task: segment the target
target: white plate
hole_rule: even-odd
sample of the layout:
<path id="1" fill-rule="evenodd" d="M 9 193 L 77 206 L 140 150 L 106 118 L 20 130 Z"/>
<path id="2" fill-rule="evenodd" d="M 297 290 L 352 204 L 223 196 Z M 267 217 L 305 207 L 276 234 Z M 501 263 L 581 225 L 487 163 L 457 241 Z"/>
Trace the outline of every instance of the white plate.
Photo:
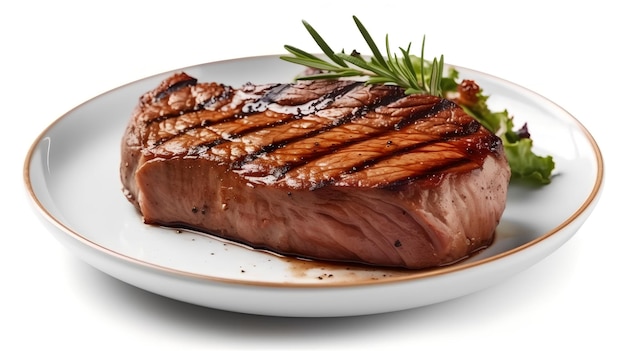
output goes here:
<path id="1" fill-rule="evenodd" d="M 516 118 L 516 124 L 528 121 L 537 152 L 553 154 L 558 170 L 551 185 L 535 189 L 513 185 L 510 189 L 507 206 L 493 246 L 470 259 L 448 267 L 422 271 L 405 271 L 325 264 L 282 257 L 233 244 L 205 235 L 144 225 L 140 216 L 122 194 L 118 171 L 121 138 L 130 115 L 140 95 L 153 88 L 171 72 L 141 80 L 112 90 L 82 104 L 58 119 L 39 136 L 30 149 L 25 162 L 24 179 L 36 212 L 60 242 L 86 262 L 112 276 L 143 289 L 175 299 L 213 308 L 256 314 L 284 316 L 343 316 L 379 313 L 418 307 L 462 296 L 483 289 L 527 268 L 553 252 L 571 237 L 589 215 L 598 200 L 603 180 L 603 165 L 600 150 L 592 137 L 579 122 L 565 111 L 543 97 L 509 82 L 475 71 L 458 67 L 462 77 L 476 80 L 490 96 L 490 105 L 495 109 L 508 109 Z M 283 62 L 275 55 L 212 63 L 185 68 L 185 72 L 204 81 L 215 81 L 237 86 L 249 82 L 264 83 L 289 81 L 302 70 L 299 66 Z"/>

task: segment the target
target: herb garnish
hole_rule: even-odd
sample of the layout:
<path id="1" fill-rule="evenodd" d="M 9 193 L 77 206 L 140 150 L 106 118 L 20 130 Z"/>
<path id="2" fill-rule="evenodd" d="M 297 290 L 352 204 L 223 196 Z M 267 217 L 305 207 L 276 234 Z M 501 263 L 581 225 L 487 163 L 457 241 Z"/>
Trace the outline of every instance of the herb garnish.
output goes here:
<path id="1" fill-rule="evenodd" d="M 294 56 L 280 56 L 284 60 L 314 69 L 317 73 L 298 76 L 298 80 L 335 79 L 361 77 L 369 84 L 394 84 L 404 88 L 407 94 L 429 94 L 453 100 L 484 126 L 502 139 L 505 151 L 512 173 L 512 179 L 520 180 L 532 184 L 542 185 L 550 183 L 555 165 L 551 156 L 538 156 L 532 150 L 532 140 L 526 124 L 518 130 L 514 130 L 513 118 L 506 111 L 492 112 L 487 105 L 488 96 L 479 88 L 469 100 L 455 99 L 455 95 L 466 81 L 459 81 L 458 71 L 450 67 L 448 76 L 443 75 L 444 61 L 443 55 L 430 61 L 424 59 L 425 35 L 422 41 L 421 56 L 410 54 L 411 44 L 405 49 L 399 48 L 401 53 L 400 57 L 390 51 L 389 36 L 386 36 L 385 45 L 386 56 L 384 56 L 366 29 L 357 17 L 353 16 L 355 22 L 372 53 L 371 57 L 368 61 L 355 50 L 348 54 L 343 51 L 336 53 L 309 23 L 302 21 L 305 27 L 326 56 L 326 59 L 289 45 L 283 47 Z"/>
<path id="2" fill-rule="evenodd" d="M 335 53 L 313 27 L 305 21 L 303 21 L 304 26 L 330 61 L 326 60 L 297 48 L 289 45 L 284 46 L 286 50 L 295 56 L 280 56 L 283 60 L 320 70 L 322 73 L 300 77 L 297 79 L 336 79 L 350 77 L 367 77 L 367 83 L 374 84 L 381 84 L 392 83 L 405 88 L 407 94 L 420 93 L 426 93 L 437 96 L 442 96 L 441 85 L 441 78 L 443 74 L 443 54 L 440 59 L 434 58 L 431 63 L 423 59 L 425 37 L 423 38 L 421 55 L 418 57 L 410 54 L 411 44 L 405 49 L 400 48 L 401 57 L 391 53 L 388 34 L 386 38 L 386 57 L 383 56 L 380 50 L 366 29 L 357 17 L 353 16 L 354 21 L 373 54 L 372 58 L 368 62 L 356 50 L 347 55 L 344 51 Z"/>

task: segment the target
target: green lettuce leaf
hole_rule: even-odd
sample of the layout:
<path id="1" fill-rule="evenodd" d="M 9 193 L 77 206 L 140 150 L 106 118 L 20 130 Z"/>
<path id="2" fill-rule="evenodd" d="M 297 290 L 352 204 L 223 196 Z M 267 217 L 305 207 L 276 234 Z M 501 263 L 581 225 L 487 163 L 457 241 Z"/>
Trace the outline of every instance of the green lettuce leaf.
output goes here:
<path id="1" fill-rule="evenodd" d="M 512 179 L 516 179 L 539 185 L 549 184 L 551 180 L 551 174 L 555 166 L 555 164 L 551 156 L 537 156 L 532 150 L 532 139 L 528 138 L 524 138 L 512 143 L 504 140 L 504 148 L 512 173 Z"/>
<path id="2" fill-rule="evenodd" d="M 457 101 L 462 108 L 484 126 L 502 139 L 505 153 L 512 172 L 512 180 L 537 185 L 544 185 L 550 183 L 555 164 L 551 156 L 541 156 L 533 153 L 533 142 L 526 123 L 519 130 L 514 130 L 513 118 L 509 114 L 507 110 L 499 111 L 491 111 L 487 103 L 488 97 L 481 89 L 476 96 L 476 100 L 470 105 Z M 445 94 L 455 94 L 459 83 L 458 71 L 451 69 L 447 77 L 442 80 L 442 88 Z"/>

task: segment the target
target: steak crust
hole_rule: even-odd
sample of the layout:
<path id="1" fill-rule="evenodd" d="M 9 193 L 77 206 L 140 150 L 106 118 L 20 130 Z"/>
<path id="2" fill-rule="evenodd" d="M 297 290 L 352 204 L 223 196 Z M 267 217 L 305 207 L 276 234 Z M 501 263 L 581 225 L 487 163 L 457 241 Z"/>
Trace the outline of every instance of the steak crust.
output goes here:
<path id="1" fill-rule="evenodd" d="M 190 228 L 278 253 L 316 259 L 415 269 L 451 264 L 490 244 L 504 209 L 510 172 L 499 138 L 488 131 L 451 101 L 428 95 L 406 95 L 400 87 L 385 85 L 369 85 L 353 81 L 306 81 L 289 84 L 245 85 L 238 89 L 218 83 L 201 83 L 184 73 L 176 73 L 141 97 L 123 136 L 121 151 L 121 179 L 126 197 L 141 213 L 146 224 Z"/>

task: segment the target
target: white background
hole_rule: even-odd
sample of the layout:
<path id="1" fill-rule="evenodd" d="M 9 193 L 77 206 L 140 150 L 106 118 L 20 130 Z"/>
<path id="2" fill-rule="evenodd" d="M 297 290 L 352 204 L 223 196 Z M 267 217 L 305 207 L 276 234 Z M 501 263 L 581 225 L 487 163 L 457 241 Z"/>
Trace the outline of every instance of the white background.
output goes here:
<path id="1" fill-rule="evenodd" d="M 2 230 L 0 258 L 2 285 L 0 292 L 0 350 L 32 349 L 99 350 L 121 349 L 180 350 L 245 348 L 292 349 L 462 349 L 475 346 L 486 350 L 571 349 L 617 350 L 626 348 L 623 329 L 626 311 L 624 277 L 626 239 L 623 216 L 624 183 L 621 178 L 626 115 L 624 106 L 626 25 L 617 1 L 569 2 L 529 1 L 519 2 L 489 1 L 231 1 L 218 3 L 179 1 L 96 1 L 76 3 L 61 0 L 4 2 L 0 6 L 0 69 L 2 180 L 0 187 Z M 166 299 L 122 283 L 84 264 L 63 248 L 44 228 L 31 209 L 24 188 L 22 171 L 27 149 L 42 130 L 67 111 L 98 94 L 149 75 L 200 63 L 240 57 L 284 53 L 283 44 L 292 44 L 311 51 L 319 51 L 300 23 L 303 18 L 315 26 L 336 49 L 363 46 L 350 16 L 357 15 L 378 41 L 388 32 L 394 46 L 419 45 L 426 34 L 426 58 L 444 53 L 447 62 L 479 70 L 512 81 L 549 98 L 570 112 L 586 126 L 600 144 L 606 163 L 606 182 L 600 203 L 578 233 L 558 251 L 528 270 L 492 288 L 456 300 L 412 310 L 365 317 L 322 319 L 267 318 L 213 310 Z"/>

